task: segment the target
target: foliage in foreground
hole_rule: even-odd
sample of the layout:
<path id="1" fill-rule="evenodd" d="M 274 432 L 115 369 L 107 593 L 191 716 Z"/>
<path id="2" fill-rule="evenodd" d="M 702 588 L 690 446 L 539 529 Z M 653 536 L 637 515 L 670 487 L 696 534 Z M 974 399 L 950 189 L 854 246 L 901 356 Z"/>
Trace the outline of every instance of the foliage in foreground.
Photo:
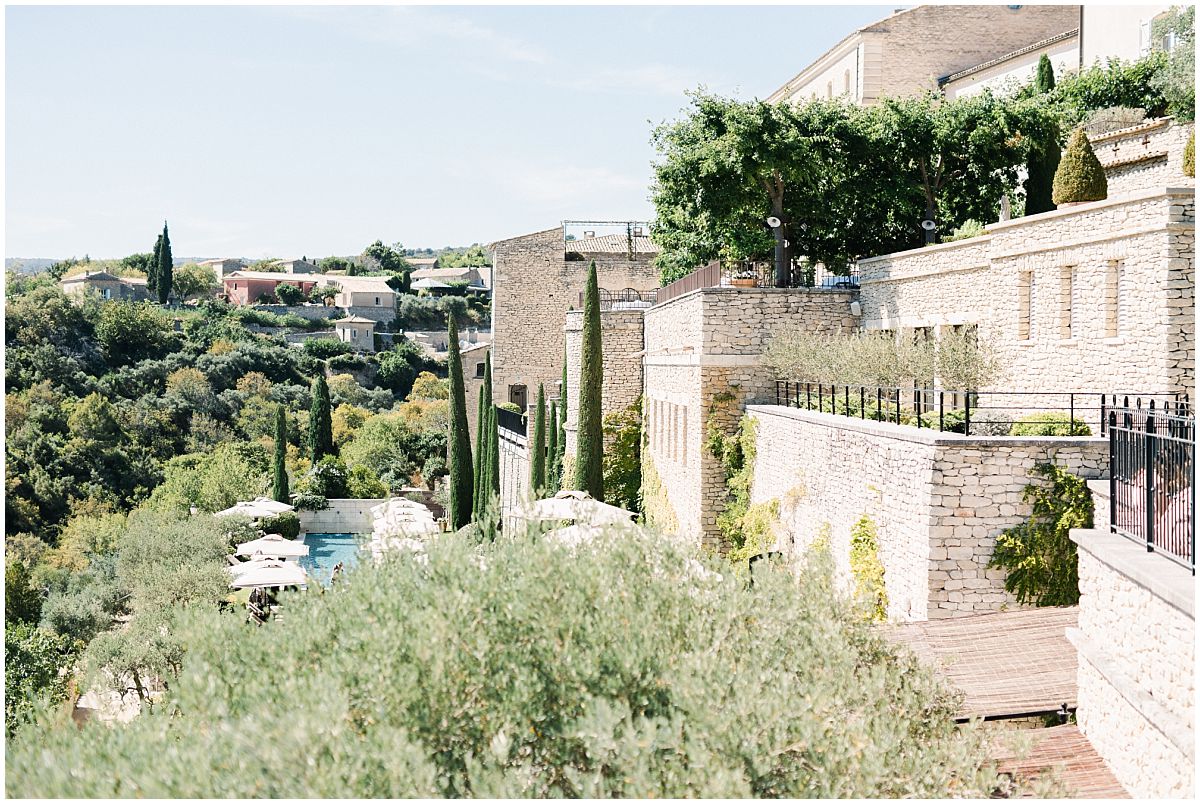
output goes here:
<path id="1" fill-rule="evenodd" d="M 362 567 L 328 593 L 289 597 L 287 619 L 254 629 L 235 616 L 195 612 L 183 628 L 189 648 L 167 703 L 123 726 L 73 725 L 65 718 L 9 743 L 5 792 L 11 796 L 385 797 L 390 796 L 759 796 L 812 797 L 988 796 L 998 784 L 980 731 L 953 725 L 954 699 L 915 661 L 857 619 L 832 590 L 827 559 L 816 561 L 798 579 L 780 570 L 762 569 L 751 588 L 720 563 L 718 577 L 664 538 L 610 535 L 577 549 L 525 538 L 482 546 L 452 535 L 430 545 L 426 561 L 399 554 L 382 568 Z"/>
<path id="2" fill-rule="evenodd" d="M 1090 528 L 1093 524 L 1094 503 L 1084 480 L 1053 464 L 1040 464 L 1031 471 L 1050 483 L 1026 485 L 1023 499 L 1033 505 L 1032 514 L 1027 521 L 1000 534 L 989 567 L 1006 569 L 1005 588 L 1023 604 L 1031 602 L 1040 606 L 1057 606 L 1076 605 L 1079 600 L 1077 547 L 1069 538 L 1071 528 Z"/>

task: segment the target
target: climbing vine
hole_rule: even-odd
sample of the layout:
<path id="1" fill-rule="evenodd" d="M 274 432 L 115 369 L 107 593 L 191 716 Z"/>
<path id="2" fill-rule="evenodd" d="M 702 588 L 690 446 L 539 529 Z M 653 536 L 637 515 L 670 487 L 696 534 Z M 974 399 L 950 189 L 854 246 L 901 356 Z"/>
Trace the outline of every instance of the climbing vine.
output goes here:
<path id="1" fill-rule="evenodd" d="M 642 463 L 641 508 L 645 523 L 661 533 L 674 534 L 678 532 L 678 520 L 649 451 L 645 450 L 642 454 Z"/>
<path id="2" fill-rule="evenodd" d="M 775 541 L 774 527 L 779 515 L 779 501 L 775 499 L 755 504 L 750 502 L 757 448 L 757 419 L 744 415 L 732 435 L 725 435 L 715 423 L 710 411 L 706 448 L 723 466 L 728 497 L 725 508 L 717 518 L 717 525 L 726 542 L 729 558 L 735 562 L 744 560 L 767 551 Z"/>
<path id="3" fill-rule="evenodd" d="M 854 579 L 856 597 L 865 607 L 869 620 L 881 622 L 887 619 L 888 596 L 886 587 L 884 567 L 879 557 L 878 532 L 874 521 L 864 513 L 851 529 L 849 560 L 851 572 Z"/>
<path id="4" fill-rule="evenodd" d="M 1006 569 L 1005 587 L 1021 604 L 1030 603 L 1040 606 L 1074 605 L 1079 602 L 1077 548 L 1068 536 L 1071 528 L 1089 528 L 1093 526 L 1094 505 L 1085 482 L 1057 465 L 1042 463 L 1030 472 L 1049 481 L 1049 485 L 1031 483 L 1024 488 L 1023 498 L 1026 503 L 1032 502 L 1033 512 L 1027 521 L 1004 532 L 999 536 L 989 567 Z"/>
<path id="5" fill-rule="evenodd" d="M 607 414 L 603 420 L 605 448 L 603 459 L 604 485 L 607 502 L 629 510 L 637 510 L 640 504 L 642 480 L 642 435 L 641 402 L 640 398 L 623 410 Z"/>

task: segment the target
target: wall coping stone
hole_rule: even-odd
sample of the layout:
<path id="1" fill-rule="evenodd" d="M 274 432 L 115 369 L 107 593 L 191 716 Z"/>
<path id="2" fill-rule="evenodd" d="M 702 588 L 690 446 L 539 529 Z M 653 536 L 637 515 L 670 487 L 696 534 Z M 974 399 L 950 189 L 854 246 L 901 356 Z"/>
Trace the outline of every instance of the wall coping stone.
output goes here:
<path id="1" fill-rule="evenodd" d="M 1195 616 L 1195 578 L 1188 570 L 1164 557 L 1155 555 L 1126 537 L 1100 529 L 1071 529 L 1070 538 L 1080 548 L 1194 620 Z"/>
<path id="2" fill-rule="evenodd" d="M 666 308 L 683 300 L 694 300 L 698 294 L 740 294 L 757 293 L 780 294 L 794 294 L 843 295 L 851 299 L 859 293 L 857 289 L 809 287 L 791 288 L 780 288 L 768 287 L 746 288 L 727 286 L 711 286 L 693 290 L 663 302 L 657 303 L 644 311 L 655 311 Z"/>
<path id="3" fill-rule="evenodd" d="M 1135 134 L 1144 132 L 1163 127 L 1175 120 L 1171 115 L 1158 118 L 1151 118 L 1135 125 L 1111 131 L 1104 134 L 1089 136 L 1089 140 L 1092 145 L 1129 137 Z"/>
<path id="4" fill-rule="evenodd" d="M 824 413 L 777 405 L 748 405 L 746 410 L 761 415 L 772 415 L 795 419 L 818 425 L 931 446 L 978 447 L 1033 445 L 1068 447 L 1107 443 L 1107 439 L 1099 437 L 1009 436 L 966 436 L 955 433 L 946 433 L 908 425 L 857 419 L 836 414 Z"/>

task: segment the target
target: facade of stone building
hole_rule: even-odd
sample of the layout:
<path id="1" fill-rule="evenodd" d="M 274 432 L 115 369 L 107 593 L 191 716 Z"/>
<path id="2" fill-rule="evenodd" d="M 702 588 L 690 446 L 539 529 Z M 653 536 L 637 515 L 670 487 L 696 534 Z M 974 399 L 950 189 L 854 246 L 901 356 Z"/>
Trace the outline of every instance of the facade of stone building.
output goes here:
<path id="1" fill-rule="evenodd" d="M 1014 6 L 994 5 L 964 6 L 924 5 L 902 10 L 850 34 L 767 98 L 768 102 L 799 102 L 814 98 L 845 97 L 853 102 L 870 105 L 887 95 L 909 95 L 937 87 L 939 79 L 1006 56 L 1019 49 L 1080 27 L 1079 5 Z"/>
<path id="2" fill-rule="evenodd" d="M 582 244 L 578 241 L 565 242 L 562 227 L 493 243 L 488 246 L 492 262 L 493 302 L 492 309 L 494 402 L 532 403 L 539 382 L 554 388 L 561 377 L 565 351 L 564 318 L 569 309 L 579 308 L 591 259 L 596 261 L 599 287 L 611 290 L 630 288 L 641 291 L 659 287 L 658 272 L 653 263 L 654 251 L 576 251 Z M 635 244 L 635 248 L 651 248 L 647 242 Z"/>
<path id="3" fill-rule="evenodd" d="M 1044 55 L 1049 59 L 1057 77 L 1063 76 L 1069 71 L 1077 70 L 1080 58 L 1079 43 L 1079 29 L 1075 28 L 1022 47 L 1008 54 L 946 76 L 939 80 L 940 87 L 948 99 L 966 97 L 989 90 L 995 93 L 1007 93 L 1031 82 L 1035 77 L 1040 59 Z"/>
<path id="4" fill-rule="evenodd" d="M 480 396 L 485 375 L 486 360 L 491 348 L 489 341 L 473 345 L 463 349 L 460 353 L 463 376 L 467 416 L 473 449 L 477 441 L 479 396 Z"/>
<path id="5" fill-rule="evenodd" d="M 333 321 L 337 339 L 349 345 L 357 351 L 368 352 L 374 352 L 374 332 L 375 324 L 373 320 L 358 316 L 352 315 Z"/>
<path id="6" fill-rule="evenodd" d="M 64 294 L 78 298 L 93 293 L 105 300 L 121 300 L 140 301 L 149 298 L 144 278 L 139 282 L 122 277 L 118 277 L 105 271 L 92 271 L 61 280 L 59 284 Z"/>
<path id="7" fill-rule="evenodd" d="M 644 310 L 614 310 L 601 312 L 601 331 L 603 366 L 603 382 L 601 400 L 602 415 L 621 412 L 638 402 L 642 394 L 643 382 L 642 359 Z M 565 453 L 574 456 L 577 446 L 583 315 L 582 310 L 567 312 L 565 330 L 568 385 Z"/>

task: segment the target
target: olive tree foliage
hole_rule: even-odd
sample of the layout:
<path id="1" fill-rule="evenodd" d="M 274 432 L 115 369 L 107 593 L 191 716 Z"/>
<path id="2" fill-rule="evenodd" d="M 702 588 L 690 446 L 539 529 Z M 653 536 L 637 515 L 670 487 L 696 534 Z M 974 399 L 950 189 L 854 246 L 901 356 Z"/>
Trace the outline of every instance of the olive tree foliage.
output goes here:
<path id="1" fill-rule="evenodd" d="M 1169 11 L 1152 22 L 1152 39 L 1157 47 L 1162 47 L 1169 36 L 1173 41 L 1173 45 L 1164 58 L 1162 67 L 1152 80 L 1152 85 L 1164 96 L 1169 112 L 1181 121 L 1192 122 L 1195 118 L 1195 34 L 1194 27 L 1195 5 L 1173 6 Z"/>
<path id="2" fill-rule="evenodd" d="M 697 559 L 689 549 L 657 534 L 614 533 L 577 547 L 511 533 L 483 546 L 467 535 L 449 535 L 427 545 L 425 559 L 395 553 L 382 567 L 361 566 L 349 582 L 321 595 L 288 595 L 288 617 L 269 628 L 250 629 L 237 617 L 204 610 L 183 617 L 177 628 L 188 648 L 164 704 L 121 726 L 44 722 L 38 738 L 9 746 L 5 792 L 10 796 L 139 797 L 975 797 L 1019 793 L 990 766 L 984 732 L 952 722 L 958 701 L 915 658 L 860 621 L 834 588 L 828 554 L 813 560 L 799 579 L 777 568 L 758 571 L 751 587 L 720 559 Z"/>

